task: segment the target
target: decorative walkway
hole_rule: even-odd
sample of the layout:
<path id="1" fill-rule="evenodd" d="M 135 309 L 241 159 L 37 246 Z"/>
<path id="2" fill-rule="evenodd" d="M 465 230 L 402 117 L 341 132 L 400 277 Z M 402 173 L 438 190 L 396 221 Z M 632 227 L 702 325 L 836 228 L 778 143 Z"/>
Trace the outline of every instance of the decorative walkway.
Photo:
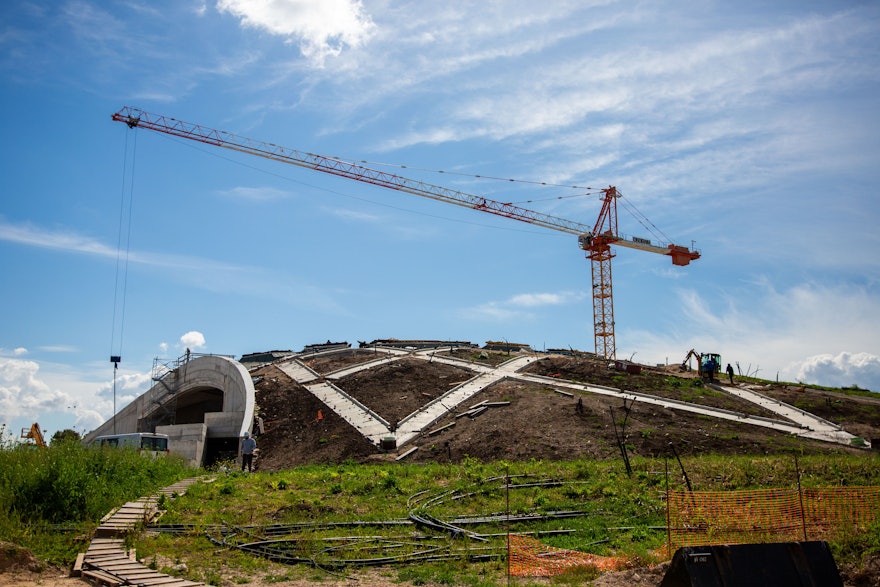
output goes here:
<path id="1" fill-rule="evenodd" d="M 855 437 L 838 426 L 791 406 L 742 388 L 713 385 L 714 389 L 725 392 L 775 412 L 781 419 L 768 418 L 620 389 L 563 380 L 521 372 L 529 363 L 541 360 L 539 356 L 520 356 L 494 367 L 443 355 L 450 348 L 442 347 L 415 351 L 380 348 L 374 349 L 378 357 L 371 361 L 350 366 L 322 376 L 309 368 L 296 356 L 277 364 L 280 369 L 322 401 L 373 443 L 379 445 L 382 439 L 389 436 L 394 437 L 398 448 L 414 439 L 444 415 L 453 411 L 487 387 L 505 379 L 542 384 L 566 395 L 588 393 L 615 397 L 687 412 L 769 428 L 798 436 L 850 446 Z M 406 357 L 452 365 L 474 373 L 473 377 L 450 390 L 396 423 L 391 423 L 332 383 L 354 373 L 399 360 Z M 327 351 L 327 356 L 339 351 Z"/>
<path id="2" fill-rule="evenodd" d="M 94 584 L 112 587 L 127 585 L 150 587 L 197 587 L 205 584 L 174 577 L 160 573 L 143 565 L 137 561 L 134 551 L 125 549 L 124 536 L 139 525 L 152 521 L 159 516 L 158 502 L 161 494 L 171 498 L 184 494 L 189 486 L 198 481 L 197 477 L 178 482 L 161 490 L 156 494 L 128 503 L 109 513 L 103 518 L 87 551 L 79 555 L 72 571 L 72 576 L 79 576 Z"/>
<path id="3" fill-rule="evenodd" d="M 448 348 L 439 348 L 412 352 L 395 349 L 377 349 L 377 353 L 385 353 L 385 357 L 352 366 L 322 376 L 308 368 L 298 357 L 277 365 L 283 372 L 296 381 L 338 414 L 374 444 L 379 445 L 383 437 L 394 436 L 397 447 L 411 441 L 434 422 L 487 387 L 504 379 L 518 377 L 517 372 L 528 364 L 539 359 L 532 356 L 519 356 L 494 368 L 464 360 L 443 356 L 438 353 Z M 472 378 L 456 386 L 396 423 L 389 422 L 332 383 L 354 373 L 405 358 L 410 357 L 426 361 L 434 361 L 457 366 L 477 374 Z"/>

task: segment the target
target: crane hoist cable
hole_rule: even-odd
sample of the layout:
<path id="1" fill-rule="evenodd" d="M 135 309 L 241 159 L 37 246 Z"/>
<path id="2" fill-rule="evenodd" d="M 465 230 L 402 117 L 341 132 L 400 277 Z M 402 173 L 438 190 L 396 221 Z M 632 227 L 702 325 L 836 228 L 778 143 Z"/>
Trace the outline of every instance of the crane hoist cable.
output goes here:
<path id="1" fill-rule="evenodd" d="M 137 146 L 137 133 L 125 133 L 119 213 L 117 233 L 117 245 L 110 343 L 110 361 L 113 365 L 113 421 L 115 434 L 116 398 L 116 385 L 118 365 L 121 361 L 124 338 L 124 329 L 127 292 L 128 270 L 130 255 L 134 189 L 134 174 Z M 133 134 L 133 139 L 129 147 L 129 134 Z M 117 336 L 117 317 L 119 322 L 118 337 Z M 131 149 L 131 160 L 129 163 L 129 149 Z"/>

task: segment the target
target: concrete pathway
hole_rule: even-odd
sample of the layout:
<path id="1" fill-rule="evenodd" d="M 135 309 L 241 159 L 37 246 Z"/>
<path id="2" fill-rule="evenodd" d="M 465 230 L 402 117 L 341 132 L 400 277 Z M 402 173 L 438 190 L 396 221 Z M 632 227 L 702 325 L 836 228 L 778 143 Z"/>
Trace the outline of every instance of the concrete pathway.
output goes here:
<path id="1" fill-rule="evenodd" d="M 727 410 L 634 392 L 600 386 L 570 382 L 542 376 L 521 374 L 515 378 L 519 380 L 545 384 L 551 387 L 622 398 L 622 400 L 633 401 L 696 414 L 768 428 L 807 438 L 849 445 L 853 436 L 840 430 L 814 430 L 802 421 L 784 421 Z M 787 412 L 780 408 L 779 414 L 785 418 Z M 777 401 L 782 407 L 787 405 Z M 798 409 L 787 406 L 796 411 Z"/>
<path id="2" fill-rule="evenodd" d="M 490 385 L 515 375 L 517 371 L 538 358 L 529 356 L 520 356 L 495 368 L 436 354 L 449 349 L 429 349 L 417 351 L 409 351 L 397 349 L 380 349 L 386 356 L 338 370 L 322 377 L 296 358 L 277 365 L 283 372 L 302 385 L 374 444 L 380 445 L 383 438 L 395 437 L 397 447 L 406 444 L 428 426 Z M 476 376 L 458 385 L 401 420 L 396 427 L 366 406 L 327 380 L 338 380 L 364 370 L 401 360 L 406 357 L 427 361 L 436 361 L 478 372 Z"/>
<path id="3" fill-rule="evenodd" d="M 791 405 L 769 397 L 744 387 L 716 384 L 711 387 L 760 406 L 798 424 L 806 430 L 801 436 L 850 445 L 855 436 L 844 431 L 842 427 Z"/>
<path id="4" fill-rule="evenodd" d="M 397 436 L 399 444 L 404 444 L 411 440 L 444 415 L 453 410 L 487 387 L 505 379 L 515 377 L 518 370 L 535 361 L 535 357 L 522 356 L 504 363 L 493 369 L 489 368 L 475 377 L 453 388 L 400 421 L 398 425 Z M 435 356 L 433 360 L 438 360 L 459 366 L 457 362 L 446 362 Z M 424 354 L 419 358 L 428 359 Z"/>

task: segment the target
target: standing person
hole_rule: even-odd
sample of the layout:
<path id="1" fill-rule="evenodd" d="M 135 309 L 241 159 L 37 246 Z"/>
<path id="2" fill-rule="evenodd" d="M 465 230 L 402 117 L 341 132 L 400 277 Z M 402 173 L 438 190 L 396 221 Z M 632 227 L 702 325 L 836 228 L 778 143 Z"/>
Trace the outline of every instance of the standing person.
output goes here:
<path id="1" fill-rule="evenodd" d="M 727 363 L 726 371 L 729 377 L 731 386 L 732 385 L 734 385 L 734 379 L 733 381 L 734 374 L 734 370 L 731 365 L 731 364 Z"/>
<path id="2" fill-rule="evenodd" d="M 256 440 L 250 436 L 249 432 L 245 432 L 241 445 L 242 463 L 242 471 L 244 471 L 247 466 L 248 472 L 252 472 L 252 465 L 254 452 L 256 448 Z"/>

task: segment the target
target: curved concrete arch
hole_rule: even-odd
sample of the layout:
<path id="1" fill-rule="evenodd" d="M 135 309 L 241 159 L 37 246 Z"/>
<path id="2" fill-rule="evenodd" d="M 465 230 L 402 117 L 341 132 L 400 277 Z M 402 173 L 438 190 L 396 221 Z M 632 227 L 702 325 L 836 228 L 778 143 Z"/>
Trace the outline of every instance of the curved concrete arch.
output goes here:
<path id="1" fill-rule="evenodd" d="M 246 368 L 235 360 L 221 356 L 206 356 L 199 357 L 181 365 L 178 369 L 178 383 L 175 394 L 179 405 L 189 395 L 209 389 L 223 391 L 221 414 L 241 414 L 239 419 L 228 419 L 223 426 L 229 436 L 240 437 L 247 431 L 251 431 L 255 408 L 255 392 L 253 382 Z M 221 430 L 209 430 L 208 436 L 218 436 Z M 205 417 L 207 421 L 209 414 L 217 412 L 206 412 Z"/>
<path id="2" fill-rule="evenodd" d="M 87 435 L 84 440 L 88 443 L 98 436 L 139 432 L 155 432 L 169 435 L 169 449 L 185 456 L 196 465 L 203 465 L 207 459 L 235 457 L 238 447 L 238 439 L 252 428 L 255 410 L 255 392 L 252 379 L 245 366 L 231 358 L 217 355 L 205 355 L 178 362 L 177 366 L 155 382 L 151 389 L 117 412 L 115 416 Z"/>

